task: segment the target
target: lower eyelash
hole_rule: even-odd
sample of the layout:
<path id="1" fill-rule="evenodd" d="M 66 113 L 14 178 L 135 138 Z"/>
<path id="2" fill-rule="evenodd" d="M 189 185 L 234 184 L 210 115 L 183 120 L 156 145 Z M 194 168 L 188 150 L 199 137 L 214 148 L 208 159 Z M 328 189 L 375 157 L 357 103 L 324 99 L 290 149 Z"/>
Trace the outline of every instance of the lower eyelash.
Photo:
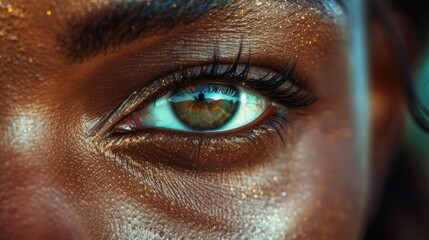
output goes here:
<path id="1" fill-rule="evenodd" d="M 271 161 L 277 154 L 276 149 L 282 149 L 288 142 L 288 134 L 290 129 L 291 123 L 287 117 L 284 109 L 280 109 L 276 114 L 251 129 L 238 134 L 230 134 L 227 136 L 217 136 L 213 137 L 204 135 L 189 137 L 189 136 L 160 131 L 152 132 L 150 131 L 139 134 L 132 134 L 120 135 L 109 144 L 108 151 L 115 155 L 124 157 L 130 159 L 139 159 L 139 161 L 149 161 L 156 165 L 169 166 L 174 166 L 184 170 L 213 172 L 220 171 L 225 172 L 248 168 L 262 163 Z M 243 156 L 252 156 L 251 160 Z"/>

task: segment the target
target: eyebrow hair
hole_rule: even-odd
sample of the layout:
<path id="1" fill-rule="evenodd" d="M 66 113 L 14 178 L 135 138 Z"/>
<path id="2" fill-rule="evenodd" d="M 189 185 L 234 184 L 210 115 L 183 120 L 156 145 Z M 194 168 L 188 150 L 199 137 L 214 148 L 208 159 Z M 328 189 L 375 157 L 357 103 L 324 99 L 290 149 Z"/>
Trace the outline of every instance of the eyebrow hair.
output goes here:
<path id="1" fill-rule="evenodd" d="M 66 52 L 67 58 L 72 62 L 80 62 L 104 52 L 113 51 L 115 46 L 129 43 L 145 35 L 152 34 L 161 30 L 167 31 L 177 25 L 189 23 L 211 11 L 222 11 L 226 6 L 237 5 L 237 1 L 233 0 L 135 0 L 131 1 L 117 0 L 114 3 L 108 4 L 100 9 L 89 11 L 83 18 L 68 22 L 66 29 L 65 35 L 59 36 L 59 40 Z M 338 4 L 344 0 L 293 0 L 289 2 L 305 2 L 310 5 L 317 4 L 324 6 L 326 2 L 333 1 Z M 276 0 L 279 2 L 288 2 L 285 0 Z"/>
<path id="2" fill-rule="evenodd" d="M 66 30 L 66 35 L 58 37 L 67 52 L 68 57 L 72 62 L 81 61 L 105 51 L 111 50 L 113 46 L 129 43 L 145 34 L 153 33 L 163 29 L 168 30 L 178 24 L 191 22 L 213 9 L 220 9 L 233 2 L 230 0 L 139 0 L 130 1 L 116 0 L 113 4 L 109 4 L 101 9 L 91 11 L 78 21 L 68 22 Z"/>

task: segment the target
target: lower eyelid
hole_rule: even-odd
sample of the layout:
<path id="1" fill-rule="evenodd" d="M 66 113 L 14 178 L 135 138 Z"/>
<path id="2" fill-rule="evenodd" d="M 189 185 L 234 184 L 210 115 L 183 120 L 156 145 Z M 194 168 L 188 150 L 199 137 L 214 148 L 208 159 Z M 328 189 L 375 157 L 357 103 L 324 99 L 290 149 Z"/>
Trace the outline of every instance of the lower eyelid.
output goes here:
<path id="1" fill-rule="evenodd" d="M 131 159 L 139 164 L 146 162 L 162 166 L 171 166 L 186 170 L 216 172 L 220 171 L 225 172 L 252 167 L 271 160 L 276 154 L 277 149 L 283 148 L 291 131 L 290 124 L 282 109 L 279 112 L 262 123 L 245 132 L 240 133 L 214 137 L 209 137 L 202 135 L 199 137 L 191 137 L 184 135 L 179 135 L 161 131 L 151 132 L 143 132 L 139 134 L 130 134 L 130 136 L 118 136 L 114 141 L 120 144 L 111 144 L 107 151 L 120 158 Z"/>

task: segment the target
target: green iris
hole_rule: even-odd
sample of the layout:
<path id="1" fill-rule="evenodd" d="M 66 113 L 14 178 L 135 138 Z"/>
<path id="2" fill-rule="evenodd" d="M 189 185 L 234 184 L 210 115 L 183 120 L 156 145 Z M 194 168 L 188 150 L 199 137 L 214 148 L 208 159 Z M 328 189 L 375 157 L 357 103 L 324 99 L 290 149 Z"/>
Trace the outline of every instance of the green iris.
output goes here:
<path id="1" fill-rule="evenodd" d="M 179 119 L 191 129 L 201 131 L 206 131 L 215 130 L 227 124 L 235 115 L 240 104 L 240 95 L 237 87 L 230 85 L 208 84 L 203 85 L 198 85 L 177 90 L 173 92 L 170 98 L 172 108 Z"/>

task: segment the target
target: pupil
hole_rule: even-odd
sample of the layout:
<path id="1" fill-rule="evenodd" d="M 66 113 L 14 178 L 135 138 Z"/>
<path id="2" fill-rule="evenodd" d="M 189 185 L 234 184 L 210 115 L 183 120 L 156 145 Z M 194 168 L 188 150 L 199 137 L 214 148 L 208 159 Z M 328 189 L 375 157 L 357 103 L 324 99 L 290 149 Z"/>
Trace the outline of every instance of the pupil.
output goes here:
<path id="1" fill-rule="evenodd" d="M 205 94 L 203 93 L 199 93 L 198 95 L 198 99 L 199 101 L 203 101 L 205 98 Z"/>

